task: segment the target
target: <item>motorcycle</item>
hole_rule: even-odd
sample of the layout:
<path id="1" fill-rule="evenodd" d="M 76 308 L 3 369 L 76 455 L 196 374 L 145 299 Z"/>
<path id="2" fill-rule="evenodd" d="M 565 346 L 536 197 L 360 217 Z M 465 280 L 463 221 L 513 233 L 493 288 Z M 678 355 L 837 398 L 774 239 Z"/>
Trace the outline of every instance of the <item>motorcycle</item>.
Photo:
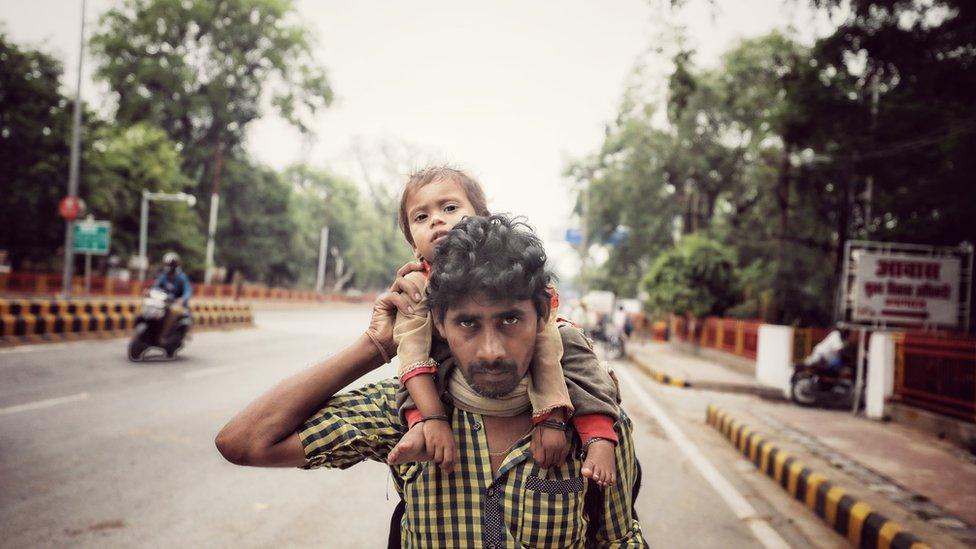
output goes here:
<path id="1" fill-rule="evenodd" d="M 794 372 L 791 378 L 790 392 L 791 400 L 800 406 L 809 407 L 819 406 L 828 407 L 835 407 L 848 406 L 852 403 L 855 391 L 855 382 L 853 368 L 844 364 L 838 369 L 831 368 L 821 361 L 808 366 L 802 362 L 794 364 Z"/>
<path id="2" fill-rule="evenodd" d="M 145 296 L 140 313 L 136 320 L 132 337 L 128 345 L 127 353 L 130 361 L 136 362 L 142 360 L 149 348 L 158 348 L 162 350 L 167 358 L 175 358 L 176 353 L 182 348 L 191 324 L 191 319 L 188 313 L 184 314 L 174 322 L 169 334 L 163 342 L 162 333 L 164 322 L 174 301 L 171 296 L 161 289 L 153 288 Z"/>

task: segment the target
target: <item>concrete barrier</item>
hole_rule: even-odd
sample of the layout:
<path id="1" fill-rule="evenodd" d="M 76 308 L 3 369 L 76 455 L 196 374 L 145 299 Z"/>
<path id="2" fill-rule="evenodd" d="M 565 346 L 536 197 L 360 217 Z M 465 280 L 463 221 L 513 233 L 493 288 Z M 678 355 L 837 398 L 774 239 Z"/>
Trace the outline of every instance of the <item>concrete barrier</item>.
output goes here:
<path id="1" fill-rule="evenodd" d="M 867 371 L 865 393 L 865 414 L 872 419 L 883 419 L 885 415 L 885 407 L 887 399 L 893 395 L 894 387 L 895 363 L 895 334 L 877 331 L 872 333 L 869 341 Z"/>
<path id="2" fill-rule="evenodd" d="M 790 381 L 793 371 L 793 342 L 794 334 L 792 326 L 785 326 L 764 324 L 759 327 L 756 366 L 756 378 L 759 383 L 782 391 L 784 397 L 788 399 L 790 395 Z"/>
<path id="3" fill-rule="evenodd" d="M 140 300 L 94 300 L 0 299 L 0 342 L 8 344 L 55 341 L 85 337 L 119 337 L 127 335 L 133 328 L 141 305 Z M 190 306 L 196 328 L 249 326 L 253 324 L 253 315 L 250 303 L 235 301 L 193 300 Z"/>
<path id="4" fill-rule="evenodd" d="M 854 497 L 843 488 L 832 483 L 822 474 L 811 469 L 748 426 L 713 405 L 709 405 L 706 412 L 706 421 L 720 432 L 742 454 L 764 474 L 771 478 L 794 498 L 803 503 L 825 521 L 829 526 L 842 535 L 855 547 L 868 548 L 928 549 L 929 545 L 925 544 L 899 524 L 878 513 L 867 503 Z"/>

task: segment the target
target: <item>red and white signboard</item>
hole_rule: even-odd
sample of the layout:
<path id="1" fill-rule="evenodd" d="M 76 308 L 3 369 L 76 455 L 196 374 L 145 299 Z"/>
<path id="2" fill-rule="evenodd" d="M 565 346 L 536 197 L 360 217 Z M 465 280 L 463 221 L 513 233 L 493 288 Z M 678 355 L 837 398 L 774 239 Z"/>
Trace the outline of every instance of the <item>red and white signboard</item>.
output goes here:
<path id="1" fill-rule="evenodd" d="M 960 257 L 930 256 L 919 254 L 894 253 L 863 249 L 854 251 L 851 258 L 854 264 L 852 321 L 859 323 L 917 325 L 937 325 L 949 327 L 959 327 L 960 287 L 962 263 Z"/>

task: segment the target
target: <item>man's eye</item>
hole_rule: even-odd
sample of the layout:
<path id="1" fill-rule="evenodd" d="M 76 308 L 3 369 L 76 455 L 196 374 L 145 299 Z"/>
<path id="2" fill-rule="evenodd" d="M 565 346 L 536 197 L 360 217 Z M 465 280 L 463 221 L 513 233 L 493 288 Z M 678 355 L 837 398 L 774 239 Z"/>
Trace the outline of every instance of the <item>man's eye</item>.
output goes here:
<path id="1" fill-rule="evenodd" d="M 463 328 L 472 328 L 475 326 L 475 322 L 471 320 L 462 320 L 458 322 L 458 325 Z"/>
<path id="2" fill-rule="evenodd" d="M 502 324 L 505 325 L 514 325 L 518 323 L 520 318 L 516 317 L 507 317 L 502 319 Z"/>

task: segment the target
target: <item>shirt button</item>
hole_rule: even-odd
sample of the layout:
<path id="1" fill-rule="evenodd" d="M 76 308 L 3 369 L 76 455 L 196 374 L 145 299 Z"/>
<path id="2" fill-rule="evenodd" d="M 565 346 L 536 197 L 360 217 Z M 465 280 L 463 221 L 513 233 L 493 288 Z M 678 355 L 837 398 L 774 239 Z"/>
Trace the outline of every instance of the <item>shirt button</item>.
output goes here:
<path id="1" fill-rule="evenodd" d="M 477 422 L 475 422 L 476 423 L 473 423 L 472 427 L 475 431 L 479 431 L 483 428 L 482 427 L 481 423 Z"/>
<path id="2" fill-rule="evenodd" d="M 495 493 L 495 489 L 493 488 L 488 488 L 486 492 L 487 497 L 493 497 Z"/>

